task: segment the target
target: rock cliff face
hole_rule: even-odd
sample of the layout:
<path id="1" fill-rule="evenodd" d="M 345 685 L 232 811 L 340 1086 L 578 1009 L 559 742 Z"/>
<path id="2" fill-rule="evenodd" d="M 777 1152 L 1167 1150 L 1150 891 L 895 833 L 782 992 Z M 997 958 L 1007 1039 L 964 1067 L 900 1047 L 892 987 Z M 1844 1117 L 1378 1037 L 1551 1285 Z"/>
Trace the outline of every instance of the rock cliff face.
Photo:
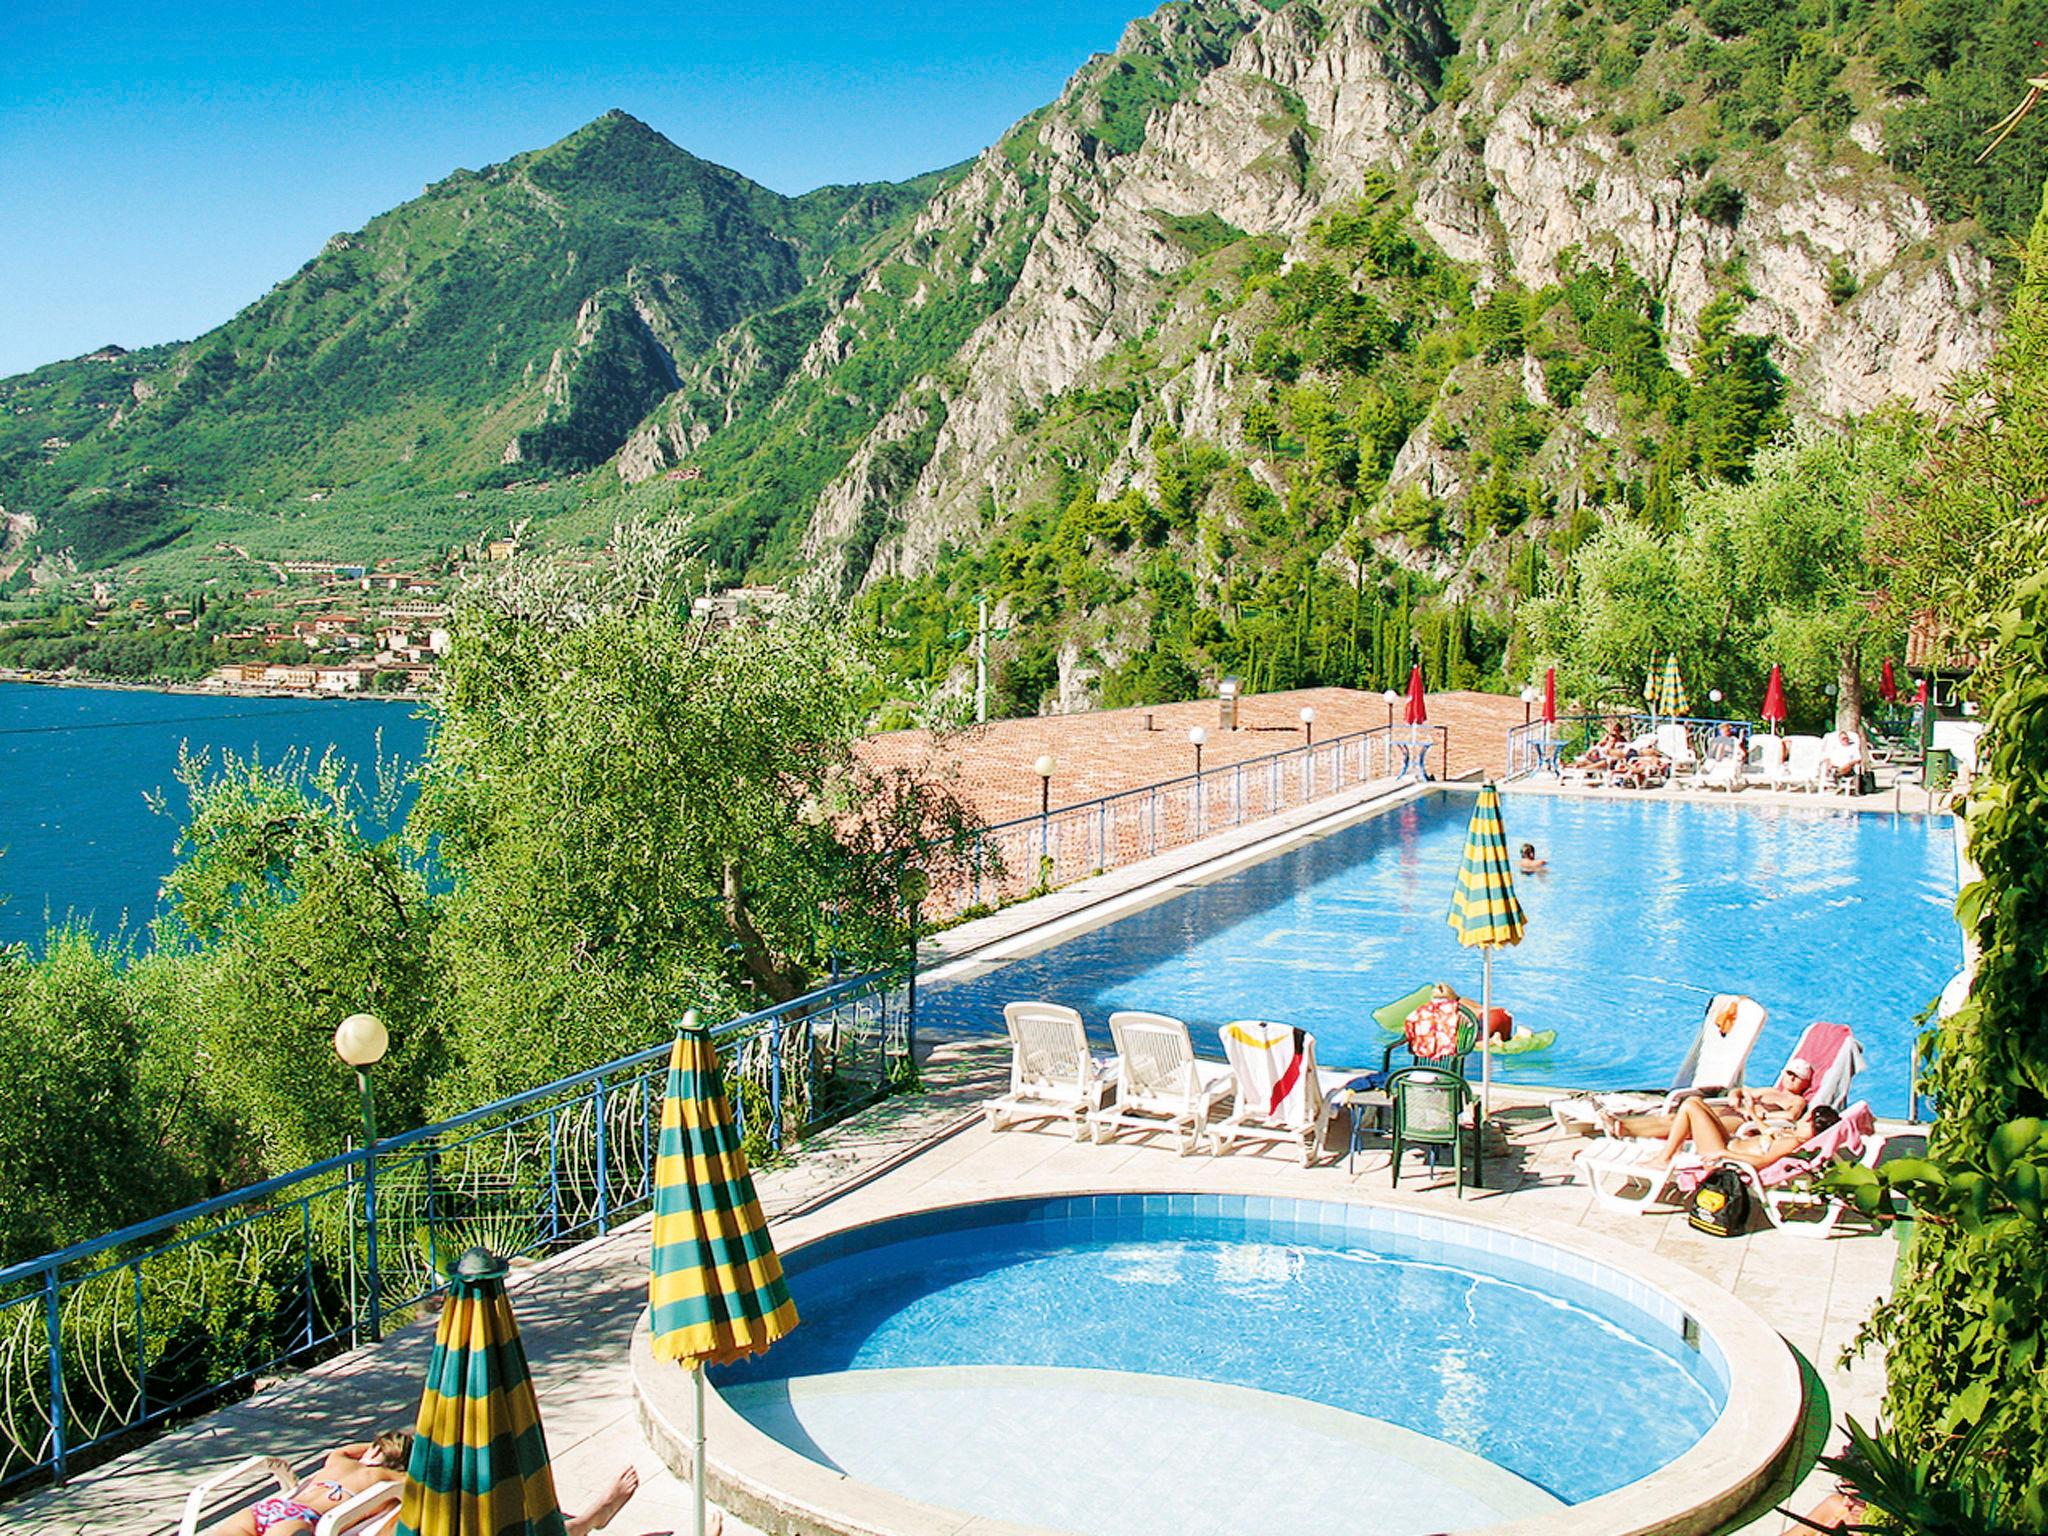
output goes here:
<path id="1" fill-rule="evenodd" d="M 631 438 L 618 466 L 634 482 L 695 454 L 714 461 L 739 422 L 798 418 L 824 396 L 867 423 L 803 515 L 801 555 L 841 586 L 930 571 L 949 547 L 972 547 L 1018 498 L 1085 471 L 1101 500 L 1155 488 L 1149 444 L 1161 428 L 1243 455 L 1251 479 L 1285 500 L 1290 471 L 1247 439 L 1244 423 L 1251 329 L 1240 315 L 1197 302 L 1189 272 L 1218 245 L 1264 239 L 1287 265 L 1308 258 L 1316 221 L 1390 187 L 1411 200 L 1413 227 L 1469 272 L 1475 302 L 1506 283 L 1538 291 L 1572 267 L 1627 268 L 1654 296 L 1670 364 L 1690 369 L 1703 312 L 1733 294 L 1735 330 L 1772 338 L 1793 414 L 1842 419 L 1895 399 L 1933 407 L 1952 378 L 1989 357 L 2000 319 L 1990 263 L 1881 160 L 1883 122 L 1867 112 L 1822 155 L 1806 144 L 1708 172 L 1700 124 L 1683 116 L 1627 136 L 1612 128 L 1593 93 L 1551 83 L 1531 71 L 1532 21 L 1467 46 L 1461 90 L 1441 91 L 1457 43 L 1431 0 L 1266 10 L 1245 0 L 1185 0 L 1128 29 L 1116 53 L 1084 66 L 1053 105 L 1022 123 L 930 203 L 899 241 L 812 311 L 808 335 L 766 348 L 754 321 L 729 334 Z M 1555 412 L 1540 367 L 1524 356 L 1503 385 L 1556 420 L 1535 460 L 1569 515 L 1595 479 L 1643 469 L 1603 374 Z M 1406 489 L 1451 511 L 1475 488 L 1471 458 L 1443 446 L 1489 390 L 1479 365 L 1446 378 L 1438 404 L 1391 454 L 1381 503 Z M 1107 460 L 1078 452 L 1053 424 L 1063 403 L 1093 392 L 1124 401 Z M 933 316 L 949 317 L 958 342 L 926 349 L 894 378 L 860 365 L 866 349 L 936 330 Z M 1448 580 L 1477 553 L 1379 538 L 1380 552 Z"/>

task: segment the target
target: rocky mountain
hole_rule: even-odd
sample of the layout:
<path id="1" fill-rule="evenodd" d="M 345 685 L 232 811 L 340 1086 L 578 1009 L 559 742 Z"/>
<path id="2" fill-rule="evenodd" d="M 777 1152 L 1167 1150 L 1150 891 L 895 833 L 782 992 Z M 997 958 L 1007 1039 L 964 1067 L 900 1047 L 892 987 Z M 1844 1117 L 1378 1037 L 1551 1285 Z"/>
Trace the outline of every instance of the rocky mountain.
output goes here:
<path id="1" fill-rule="evenodd" d="M 1669 522 L 1686 478 L 1741 478 L 1754 449 L 1792 419 L 1844 420 L 1898 401 L 1924 410 L 1989 353 L 2000 321 L 2001 245 L 2033 212 L 2009 187 L 2048 168 L 2048 128 L 2024 125 L 2002 179 L 1973 163 L 2035 18 L 2023 8 L 1960 25 L 1895 1 L 1439 0 L 1173 0 L 969 165 L 912 183 L 779 198 L 615 113 L 549 149 L 443 182 L 329 250 L 221 330 L 181 348 L 67 364 L 0 385 L 0 502 L 82 556 L 178 536 L 200 502 L 245 509 L 327 488 L 361 502 L 541 473 L 579 472 L 580 523 L 682 510 L 723 572 L 818 576 L 869 605 L 907 674 L 958 684 L 959 617 L 987 593 L 1013 631 L 1004 664 L 1012 707 L 1161 695 L 1254 652 L 1295 680 L 1371 680 L 1413 636 L 1470 676 L 1498 662 L 1506 609 L 1606 518 Z M 1300 612 L 1349 591 L 1350 624 L 1338 647 Z"/>

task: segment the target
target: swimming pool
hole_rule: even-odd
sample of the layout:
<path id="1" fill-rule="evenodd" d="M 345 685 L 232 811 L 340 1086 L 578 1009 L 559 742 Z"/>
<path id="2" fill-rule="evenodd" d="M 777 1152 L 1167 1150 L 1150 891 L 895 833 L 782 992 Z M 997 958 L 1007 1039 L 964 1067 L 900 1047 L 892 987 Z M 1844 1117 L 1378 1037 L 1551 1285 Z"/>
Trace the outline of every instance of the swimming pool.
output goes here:
<path id="1" fill-rule="evenodd" d="M 1502 811 L 1510 847 L 1533 841 L 1550 868 L 1516 880 L 1529 923 L 1523 944 L 1496 954 L 1493 996 L 1524 1026 L 1558 1031 L 1550 1049 L 1498 1058 L 1498 1080 L 1561 1087 L 1663 1086 L 1678 1065 L 1712 994 L 1725 991 L 1754 995 L 1771 1016 L 1751 1059 L 1750 1080 L 1768 1080 L 1816 1018 L 1851 1024 L 1866 1049 L 1867 1068 L 1855 1091 L 1883 1115 L 1905 1114 L 1913 1021 L 1962 962 L 1951 821 L 1796 808 L 1586 798 L 1506 792 Z M 1327 1066 L 1376 1066 L 1389 1037 L 1370 1019 L 1370 1010 L 1439 978 L 1479 995 L 1479 954 L 1460 948 L 1445 920 L 1472 802 L 1468 794 L 1439 790 L 978 978 L 928 988 L 920 994 L 920 1026 L 929 1030 L 1000 1031 L 1003 1002 L 1036 997 L 1075 1006 L 1106 1044 L 1106 1016 L 1124 1007 L 1176 1014 L 1198 1028 L 1197 1050 L 1217 1056 L 1214 1027 L 1247 1016 L 1298 1024 L 1317 1035 L 1319 1059 Z"/>
<path id="2" fill-rule="evenodd" d="M 1724 1419 L 1753 1420 L 1756 1403 L 1730 1408 L 1732 1375 L 1722 1341 L 1669 1295 L 1610 1265 L 1478 1223 L 1365 1204 L 1224 1194 L 1146 1193 L 1040 1197 L 923 1212 L 846 1230 L 791 1252 L 786 1264 L 804 1324 L 766 1355 L 711 1373 L 724 1402 L 785 1447 L 859 1482 L 944 1508 L 1045 1528 L 1129 1536 L 1315 1527 L 1340 1513 L 1346 1526 L 1399 1536 L 1560 1515 L 1672 1466 Z M 1797 1389 L 1788 1375 L 1785 1408 L 1796 1417 Z"/>

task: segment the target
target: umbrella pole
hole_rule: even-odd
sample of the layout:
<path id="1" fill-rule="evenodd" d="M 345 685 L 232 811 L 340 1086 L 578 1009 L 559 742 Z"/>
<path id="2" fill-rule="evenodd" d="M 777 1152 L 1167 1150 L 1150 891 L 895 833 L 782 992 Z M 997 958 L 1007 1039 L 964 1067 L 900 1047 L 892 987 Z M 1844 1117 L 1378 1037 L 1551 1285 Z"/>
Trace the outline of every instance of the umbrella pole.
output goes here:
<path id="1" fill-rule="evenodd" d="M 1482 1086 L 1480 1108 L 1482 1135 L 1484 1123 L 1490 1112 L 1491 1050 L 1490 1024 L 1491 1006 L 1490 999 L 1491 945 L 1482 946 L 1482 1004 L 1480 1037 L 1482 1057 Z"/>
<path id="2" fill-rule="evenodd" d="M 694 1455 L 692 1479 L 694 1499 L 694 1536 L 705 1536 L 706 1520 L 706 1499 L 705 1484 L 706 1462 L 704 1375 L 702 1361 L 697 1361 L 692 1367 L 694 1409 Z"/>

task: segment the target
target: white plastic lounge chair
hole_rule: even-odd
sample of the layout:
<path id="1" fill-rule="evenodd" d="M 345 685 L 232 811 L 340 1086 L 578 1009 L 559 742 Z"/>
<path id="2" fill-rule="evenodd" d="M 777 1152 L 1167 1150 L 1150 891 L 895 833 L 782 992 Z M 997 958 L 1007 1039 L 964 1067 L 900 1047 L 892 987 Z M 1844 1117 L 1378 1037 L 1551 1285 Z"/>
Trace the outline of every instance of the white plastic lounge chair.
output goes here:
<path id="1" fill-rule="evenodd" d="M 1789 736 L 1784 738 L 1786 757 L 1783 787 L 1793 790 L 1817 791 L 1821 788 L 1820 767 L 1824 742 L 1817 736 Z"/>
<path id="2" fill-rule="evenodd" d="M 1747 751 L 1737 738 L 1716 737 L 1709 740 L 1704 758 L 1696 776 L 1696 784 L 1703 789 L 1716 789 L 1732 792 L 1744 788 Z"/>
<path id="3" fill-rule="evenodd" d="M 187 1496 L 178 1528 L 179 1536 L 195 1536 L 212 1505 L 226 1496 L 224 1490 L 261 1479 L 262 1491 L 250 1494 L 245 1502 L 252 1503 L 276 1490 L 277 1486 L 270 1471 L 274 1458 L 252 1454 L 199 1482 Z"/>
<path id="4" fill-rule="evenodd" d="M 1241 1137 L 1296 1145 L 1305 1167 L 1320 1149 L 1336 1093 L 1357 1074 L 1316 1068 L 1313 1036 L 1290 1026 L 1262 1021 L 1237 1021 L 1222 1027 L 1219 1034 L 1234 1076 L 1235 1101 L 1231 1114 L 1211 1130 L 1218 1150 L 1229 1151 Z"/>
<path id="5" fill-rule="evenodd" d="M 1815 788 L 1852 795 L 1857 793 L 1861 774 L 1868 766 L 1868 749 L 1860 733 L 1848 733 L 1848 742 L 1839 741 L 1835 733 L 1823 738 Z"/>
<path id="6" fill-rule="evenodd" d="M 1659 1164 L 1664 1139 L 1657 1137 L 1601 1137 L 1579 1152 L 1573 1160 L 1574 1177 L 1589 1187 L 1594 1199 L 1605 1206 L 1637 1214 L 1657 1204 L 1674 1202 L 1678 1192 L 1677 1178 L 1682 1169 L 1703 1167 L 1701 1160 L 1682 1153 L 1669 1164 Z"/>
<path id="7" fill-rule="evenodd" d="M 1829 1105 L 1839 1110 L 1847 1104 L 1850 1091 L 1865 1062 L 1863 1049 L 1848 1026 L 1821 1021 L 1808 1026 L 1787 1061 L 1802 1060 L 1812 1068 L 1815 1075 L 1809 1103 Z"/>
<path id="8" fill-rule="evenodd" d="M 1624 1093 L 1578 1095 L 1552 1101 L 1554 1123 L 1566 1134 L 1596 1135 L 1599 1112 L 1621 1115 L 1670 1110 L 1675 1099 L 1685 1093 L 1714 1093 L 1743 1085 L 1747 1059 L 1768 1018 L 1767 1011 L 1753 999 L 1739 994 L 1719 994 L 1710 999 L 1699 1026 L 1666 1094 Z"/>
<path id="9" fill-rule="evenodd" d="M 233 1502 L 243 1508 L 280 1490 L 272 1469 L 289 1466 L 273 1456 L 253 1455 L 236 1462 L 198 1483 L 186 1498 L 178 1528 L 179 1536 L 196 1536 L 201 1529 L 226 1515 L 216 1507 L 229 1500 L 231 1490 L 241 1488 L 244 1495 Z M 403 1484 L 394 1482 L 365 1489 L 327 1510 L 316 1523 L 314 1536 L 382 1536 L 395 1523 Z"/>
<path id="10" fill-rule="evenodd" d="M 1869 1166 L 1874 1166 L 1885 1145 L 1866 1102 L 1851 1107 L 1835 1125 L 1809 1139 L 1794 1152 L 1761 1170 L 1730 1161 L 1757 1195 L 1771 1224 L 1805 1235 L 1826 1236 L 1841 1215 L 1844 1203 L 1813 1189 L 1792 1188 L 1843 1154 L 1857 1155 Z M 1721 1159 L 1701 1157 L 1687 1150 L 1665 1165 L 1656 1164 L 1663 1143 L 1657 1138 L 1603 1138 L 1575 1158 L 1575 1176 L 1588 1185 L 1597 1201 L 1610 1207 L 1640 1213 L 1657 1204 L 1682 1202 Z M 1821 1207 L 1815 1220 L 1797 1219 L 1797 1212 Z"/>
<path id="11" fill-rule="evenodd" d="M 1681 775 L 1693 774 L 1699 768 L 1699 759 L 1692 747 L 1687 727 L 1681 723 L 1670 722 L 1658 727 L 1655 733 L 1656 747 L 1669 765 L 1669 782 L 1676 783 Z"/>
<path id="12" fill-rule="evenodd" d="M 1850 1105 L 1837 1125 L 1808 1142 L 1797 1153 L 1757 1172 L 1752 1185 L 1761 1196 L 1764 1213 L 1774 1227 L 1803 1236 L 1826 1238 L 1851 1203 L 1811 1186 L 1811 1176 L 1844 1156 L 1852 1156 L 1865 1167 L 1876 1168 L 1888 1139 L 1879 1132 L 1867 1101 Z"/>
<path id="13" fill-rule="evenodd" d="M 1090 1113 L 1088 1123 L 1095 1142 L 1107 1142 L 1121 1129 L 1175 1132 L 1182 1156 L 1197 1150 L 1208 1133 L 1208 1122 L 1216 1106 L 1230 1093 L 1234 1075 L 1229 1064 L 1196 1059 L 1186 1022 L 1169 1016 L 1135 1011 L 1113 1013 L 1108 1021 L 1117 1056 L 1117 1097 L 1113 1104 Z"/>
<path id="14" fill-rule="evenodd" d="M 1786 739 L 1772 734 L 1763 733 L 1752 736 L 1750 746 L 1752 765 L 1747 772 L 1751 781 L 1773 790 L 1784 789 L 1786 782 L 1787 756 Z"/>
<path id="15" fill-rule="evenodd" d="M 1003 1010 L 1012 1046 L 1010 1092 L 982 1104 L 990 1130 L 1000 1130 L 1008 1120 L 1070 1119 L 1076 1141 L 1082 1138 L 1088 1115 L 1102 1107 L 1114 1090 L 1116 1075 L 1114 1061 L 1098 1061 L 1090 1050 L 1081 1016 L 1073 1008 L 1037 1001 L 1008 1003 Z"/>

